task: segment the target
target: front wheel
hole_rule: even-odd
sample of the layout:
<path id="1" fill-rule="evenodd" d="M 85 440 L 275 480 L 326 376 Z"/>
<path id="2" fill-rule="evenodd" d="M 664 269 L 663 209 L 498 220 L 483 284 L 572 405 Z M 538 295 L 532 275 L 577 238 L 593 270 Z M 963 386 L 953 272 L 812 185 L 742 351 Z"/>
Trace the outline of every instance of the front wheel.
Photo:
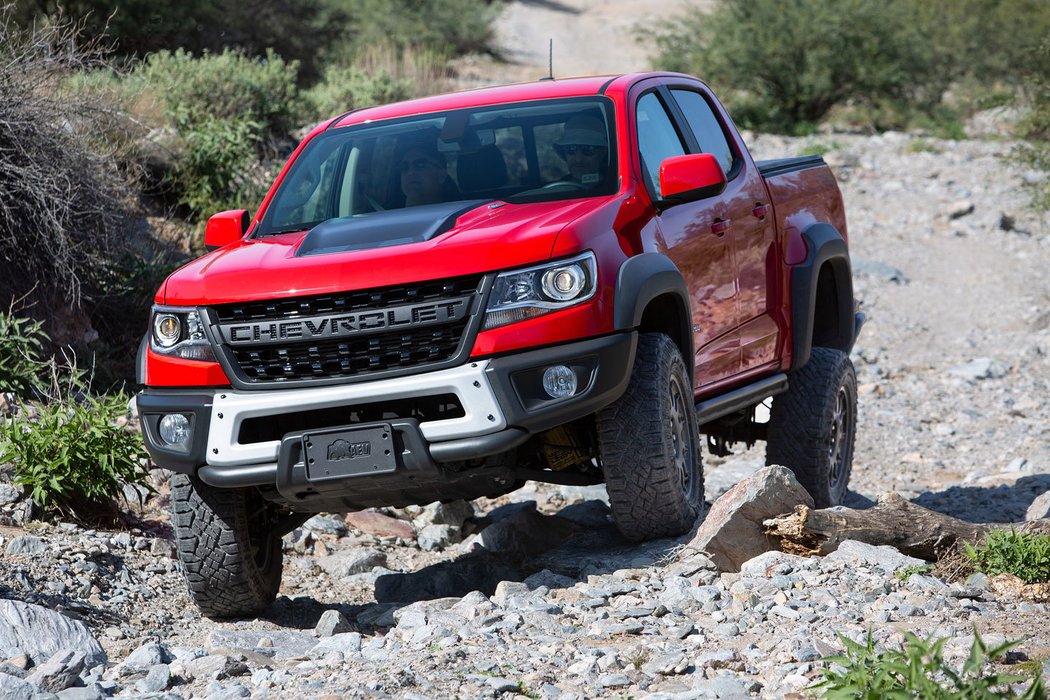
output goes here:
<path id="1" fill-rule="evenodd" d="M 623 396 L 596 415 L 601 457 L 613 518 L 618 528 L 627 539 L 637 541 L 681 534 L 691 528 L 703 507 L 703 477 L 692 389 L 681 354 L 670 338 L 662 334 L 641 334 L 629 386 Z"/>
<path id="2" fill-rule="evenodd" d="M 205 616 L 219 618 L 251 615 L 263 611 L 274 601 L 280 586 L 283 561 L 281 537 L 275 525 L 274 505 L 265 501 L 255 488 L 218 489 L 185 474 L 174 474 L 171 478 L 172 519 L 177 549 L 191 596 Z"/>
<path id="3" fill-rule="evenodd" d="M 782 465 L 791 469 L 800 483 L 811 495 L 817 508 L 826 508 L 841 504 L 846 495 L 853 457 L 857 415 L 857 382 L 854 368 L 847 354 L 839 350 L 814 346 L 808 363 L 789 377 L 789 391 L 774 397 L 767 434 L 766 465 Z"/>

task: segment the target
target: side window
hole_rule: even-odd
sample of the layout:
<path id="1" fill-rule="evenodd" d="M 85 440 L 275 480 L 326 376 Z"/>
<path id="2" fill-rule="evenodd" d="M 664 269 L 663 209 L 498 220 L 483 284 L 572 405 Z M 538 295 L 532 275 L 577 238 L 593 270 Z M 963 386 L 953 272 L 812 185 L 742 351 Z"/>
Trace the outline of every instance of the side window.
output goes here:
<path id="1" fill-rule="evenodd" d="M 673 94 L 703 152 L 713 154 L 718 160 L 727 176 L 732 168 L 734 158 L 732 150 L 720 123 L 709 104 L 701 94 L 690 90 L 674 89 Z"/>
<path id="2" fill-rule="evenodd" d="M 655 93 L 647 93 L 637 103 L 637 120 L 638 140 L 643 172 L 650 190 L 656 198 L 661 199 L 659 175 L 660 164 L 666 158 L 685 154 L 685 150 L 669 116 Z"/>

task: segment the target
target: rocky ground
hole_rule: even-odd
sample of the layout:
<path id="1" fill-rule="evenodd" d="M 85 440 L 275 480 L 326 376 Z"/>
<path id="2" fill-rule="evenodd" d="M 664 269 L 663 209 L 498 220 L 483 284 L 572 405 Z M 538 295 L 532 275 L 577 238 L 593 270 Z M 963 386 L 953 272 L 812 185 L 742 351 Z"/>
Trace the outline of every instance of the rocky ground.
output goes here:
<path id="1" fill-rule="evenodd" d="M 172 548 L 162 476 L 130 531 L 96 531 L 69 523 L 28 521 L 21 491 L 0 482 L 0 659 L 0 697 L 209 697 L 590 698 L 792 697 L 817 677 L 821 658 L 840 650 L 839 633 L 893 645 L 908 631 L 949 637 L 948 657 L 962 663 L 973 635 L 1024 640 L 1010 658 L 1014 669 L 1050 675 L 1047 607 L 1003 592 L 982 576 L 962 583 L 913 572 L 918 564 L 897 552 L 850 543 L 828 557 L 804 559 L 772 552 L 746 562 L 740 573 L 722 573 L 683 538 L 631 546 L 610 525 L 603 490 L 532 485 L 496 501 L 316 518 L 286 538 L 284 587 L 273 609 L 259 618 L 217 622 L 201 618 L 189 599 Z M 863 507 L 890 489 L 929 508 L 975 522 L 1015 522 L 1036 515 L 1033 502 L 1050 487 L 1050 236 L 1045 222 L 1026 210 L 1021 184 L 1034 176 L 1010 165 L 1010 142 L 993 137 L 954 143 L 906 133 L 869 136 L 833 133 L 800 139 L 747 135 L 758 158 L 822 151 L 839 178 L 848 211 L 856 290 L 869 319 L 854 354 L 860 385 L 860 421 L 849 505 Z M 760 447 L 720 459 L 704 455 L 709 502 L 760 469 L 764 458 Z M 569 19 L 579 2 L 512 2 L 511 12 L 557 12 Z M 529 37 L 518 18 L 500 35 Z M 591 3 L 602 11 L 624 11 L 617 2 Z M 535 59 L 517 53 L 522 70 L 535 68 Z M 609 70 L 587 64 L 579 72 Z"/>

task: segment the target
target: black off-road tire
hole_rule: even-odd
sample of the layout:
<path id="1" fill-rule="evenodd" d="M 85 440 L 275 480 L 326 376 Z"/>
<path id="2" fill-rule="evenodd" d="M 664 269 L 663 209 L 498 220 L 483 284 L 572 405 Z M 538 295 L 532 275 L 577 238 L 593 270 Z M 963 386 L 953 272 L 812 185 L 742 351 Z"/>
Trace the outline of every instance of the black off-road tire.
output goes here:
<path id="1" fill-rule="evenodd" d="M 846 495 L 853 457 L 857 414 L 857 382 L 854 367 L 845 351 L 814 346 L 809 362 L 789 377 L 789 390 L 773 398 L 767 435 L 766 464 L 784 466 L 791 469 L 800 483 L 811 495 L 817 508 L 826 508 L 841 504 Z"/>
<path id="2" fill-rule="evenodd" d="M 641 334 L 629 385 L 623 396 L 596 415 L 601 459 L 613 518 L 620 532 L 631 542 L 682 534 L 691 528 L 703 509 L 703 476 L 693 391 L 681 354 L 670 338 L 662 334 Z"/>
<path id="3" fill-rule="evenodd" d="M 265 610 L 275 599 L 280 585 L 283 560 L 281 538 L 272 525 L 273 505 L 266 502 L 255 488 L 231 489 L 214 488 L 194 477 L 175 473 L 170 480 L 173 527 L 177 549 L 191 596 L 203 615 L 214 618 L 250 616 Z"/>

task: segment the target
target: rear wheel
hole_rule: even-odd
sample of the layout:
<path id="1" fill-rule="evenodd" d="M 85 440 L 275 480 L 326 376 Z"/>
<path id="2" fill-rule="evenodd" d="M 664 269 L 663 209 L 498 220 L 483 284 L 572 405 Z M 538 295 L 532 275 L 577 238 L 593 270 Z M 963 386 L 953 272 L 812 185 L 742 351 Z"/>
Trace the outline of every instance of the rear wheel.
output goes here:
<path id="1" fill-rule="evenodd" d="M 171 476 L 172 518 L 177 549 L 191 596 L 203 614 L 209 617 L 247 616 L 263 611 L 274 601 L 280 586 L 283 561 L 281 535 L 276 527 L 275 506 L 264 499 L 255 488 L 221 489 L 212 487 L 196 478 L 181 474 Z"/>
<path id="2" fill-rule="evenodd" d="M 767 440 L 766 463 L 788 467 L 813 498 L 816 507 L 823 508 L 839 505 L 846 496 L 853 458 L 857 410 L 857 382 L 854 368 L 847 354 L 837 349 L 815 347 L 807 364 L 790 376 L 790 390 L 775 397 L 771 409 Z"/>
<path id="3" fill-rule="evenodd" d="M 681 534 L 691 528 L 703 507 L 703 477 L 692 388 L 678 347 L 664 334 L 641 334 L 629 386 L 622 397 L 598 413 L 597 418 L 601 459 L 614 521 L 625 538 L 636 541 Z"/>

